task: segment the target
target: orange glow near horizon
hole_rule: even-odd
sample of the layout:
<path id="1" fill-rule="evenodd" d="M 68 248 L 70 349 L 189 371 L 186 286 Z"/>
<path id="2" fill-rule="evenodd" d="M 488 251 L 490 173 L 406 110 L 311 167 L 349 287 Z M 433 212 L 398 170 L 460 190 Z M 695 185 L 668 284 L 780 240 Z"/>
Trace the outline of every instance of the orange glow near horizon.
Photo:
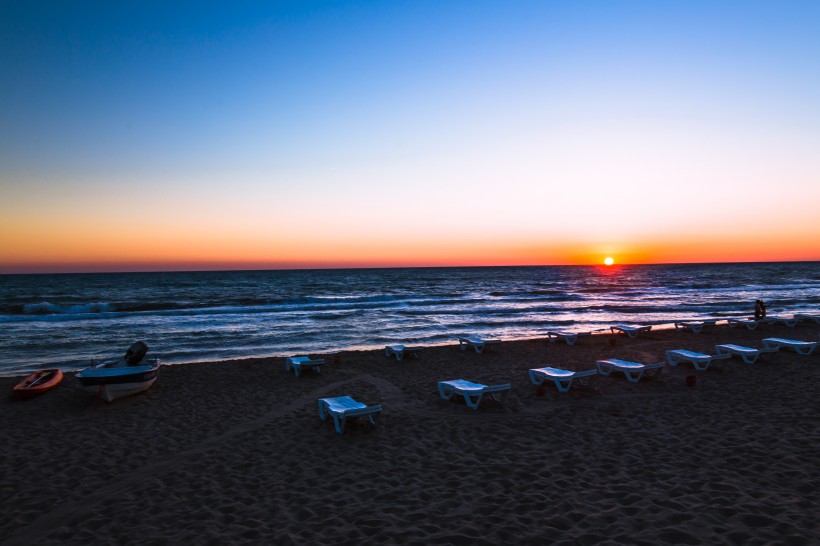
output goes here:
<path id="1" fill-rule="evenodd" d="M 117 198 L 99 198 L 93 215 L 83 213 L 94 200 L 92 187 L 61 200 L 58 195 L 36 201 L 11 192 L 9 201 L 0 205 L 0 273 L 93 271 L 268 269 L 375 267 L 541 265 L 601 265 L 604 257 L 617 257 L 618 264 L 791 261 L 820 261 L 820 225 L 812 221 L 814 214 L 810 198 L 798 203 L 785 214 L 762 225 L 741 210 L 728 210 L 720 222 L 701 220 L 685 223 L 671 212 L 657 210 L 651 231 L 631 215 L 596 218 L 577 214 L 587 203 L 581 198 L 576 207 L 559 208 L 546 215 L 521 214 L 520 196 L 509 197 L 509 203 L 471 203 L 459 208 L 457 198 L 421 204 L 421 216 L 412 208 L 371 207 L 369 202 L 341 203 L 335 210 L 328 202 L 289 207 L 231 193 L 220 194 L 217 206 L 205 192 L 160 200 L 133 216 L 124 214 Z M 621 201 L 622 206 L 641 207 L 639 201 Z M 124 202 L 140 197 L 126 194 Z"/>
<path id="2" fill-rule="evenodd" d="M 291 241 L 218 237 L 212 233 L 205 240 L 187 235 L 170 235 L 142 240 L 136 234 L 116 233 L 101 230 L 96 233 L 85 232 L 78 238 L 65 232 L 5 246 L 0 263 L 0 273 L 112 271 L 268 269 L 308 269 L 376 267 L 435 267 L 529 265 L 600 265 L 602 253 L 607 266 L 612 255 L 618 255 L 620 264 L 784 261 L 814 261 L 820 259 L 816 247 L 778 244 L 777 239 L 767 243 L 759 240 L 743 241 L 732 238 L 716 238 L 706 245 L 683 238 L 662 241 L 644 240 L 629 245 L 584 243 L 571 247 L 552 243 L 516 245 L 501 240 L 485 242 L 475 240 L 423 242 L 396 241 L 392 243 L 374 241 L 355 243 L 342 240 L 318 241 L 304 238 Z"/>

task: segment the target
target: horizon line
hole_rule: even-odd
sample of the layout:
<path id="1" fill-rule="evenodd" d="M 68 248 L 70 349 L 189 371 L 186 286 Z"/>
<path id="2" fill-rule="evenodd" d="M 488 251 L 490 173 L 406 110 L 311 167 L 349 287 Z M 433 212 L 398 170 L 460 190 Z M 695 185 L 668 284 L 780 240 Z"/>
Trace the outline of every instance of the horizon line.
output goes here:
<path id="1" fill-rule="evenodd" d="M 34 271 L 6 272 L 0 271 L 0 276 L 25 275 L 76 275 L 91 274 L 188 273 L 225 272 L 305 271 L 380 270 L 415 269 L 513 268 L 566 267 L 583 267 L 610 268 L 642 266 L 691 265 L 723 265 L 791 263 L 816 263 L 820 260 L 765 260 L 706 262 L 668 262 L 646 263 L 616 263 L 608 266 L 602 263 L 590 264 L 514 264 L 472 265 L 429 265 L 407 266 L 345 266 L 313 267 L 236 268 L 176 269 L 111 270 L 64 271 Z"/>

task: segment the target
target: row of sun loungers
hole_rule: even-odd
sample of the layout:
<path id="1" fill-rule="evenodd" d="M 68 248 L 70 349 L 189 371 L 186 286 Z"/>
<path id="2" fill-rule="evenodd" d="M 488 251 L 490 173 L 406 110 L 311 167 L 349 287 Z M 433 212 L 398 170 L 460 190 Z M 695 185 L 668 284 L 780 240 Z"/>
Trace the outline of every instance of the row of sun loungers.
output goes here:
<path id="1" fill-rule="evenodd" d="M 618 359 L 598 360 L 594 369 L 574 371 L 551 367 L 530 369 L 528 373 L 532 383 L 538 386 L 551 381 L 560 393 L 567 393 L 576 379 L 583 385 L 597 375 L 609 376 L 616 371 L 622 373 L 630 383 L 639 383 L 644 374 L 656 374 L 663 370 L 666 363 L 673 367 L 683 363 L 690 363 L 696 371 L 706 371 L 713 362 L 739 356 L 745 364 L 754 364 L 763 354 L 776 352 L 782 349 L 790 349 L 802 355 L 810 355 L 819 343 L 779 338 L 767 338 L 762 340 L 763 348 L 754 348 L 731 344 L 720 344 L 715 346 L 716 356 L 683 349 L 665 351 L 667 362 L 645 364 Z M 343 433 L 347 419 L 358 417 L 366 417 L 372 425 L 376 426 L 376 417 L 383 410 L 380 404 L 368 405 L 347 396 L 318 399 L 319 414 L 322 421 L 332 418 L 337 432 Z M 504 402 L 511 388 L 511 384 L 486 385 L 461 379 L 437 382 L 439 396 L 446 401 L 455 396 L 463 397 L 467 406 L 476 411 L 486 394 L 496 401 Z M 810 320 L 820 324 L 820 315 L 796 314 L 792 317 L 771 317 L 759 320 L 747 319 L 726 319 L 731 327 L 744 326 L 751 330 L 755 329 L 759 323 L 780 323 L 792 327 L 800 320 Z M 302 368 L 309 368 L 318 373 L 325 360 L 303 356 L 285 358 L 285 371 L 293 370 L 298 377 Z M 502 341 L 471 335 L 458 338 L 460 350 L 465 350 L 471 347 L 479 354 L 485 349 Z M 385 347 L 385 356 L 401 361 L 406 354 L 417 359 L 423 347 L 396 344 Z M 563 340 L 572 347 L 581 336 L 591 335 L 591 332 L 570 332 L 556 330 L 547 332 L 549 342 Z M 715 325 L 718 319 L 675 322 L 676 329 L 691 331 L 696 334 L 701 332 L 703 328 Z M 651 330 L 651 326 L 618 324 L 610 327 L 613 333 L 619 332 L 631 338 Z"/>
<path id="2" fill-rule="evenodd" d="M 682 349 L 666 351 L 669 365 L 675 366 L 681 362 L 690 362 L 697 371 L 705 371 L 714 360 L 728 359 L 735 355 L 741 357 L 745 363 L 754 364 L 761 354 L 777 351 L 781 348 L 787 348 L 806 355 L 813 351 L 816 343 L 777 338 L 768 338 L 763 340 L 764 348 L 757 349 L 731 344 L 716 345 L 716 355 L 709 355 Z M 293 370 L 297 378 L 302 368 L 312 368 L 317 374 L 324 363 L 324 359 L 312 359 L 306 356 L 285 358 L 285 371 Z M 423 347 L 399 345 L 385 346 L 385 356 L 394 357 L 400 362 L 406 354 L 417 359 Z M 500 343 L 498 339 L 484 339 L 477 336 L 459 337 L 459 344 L 462 351 L 471 346 L 480 354 L 485 346 Z M 572 379 L 582 377 L 565 371 L 552 368 L 542 368 L 544 378 L 550 374 L 559 375 L 564 379 L 554 381 L 558 387 L 562 391 L 564 383 L 568 391 Z M 548 338 L 551 342 L 562 338 L 570 345 L 574 345 L 578 337 L 590 333 L 575 333 L 552 331 Z M 605 363 L 597 367 L 604 370 L 603 375 L 609 375 L 614 368 L 622 371 L 629 377 L 633 377 L 635 373 L 627 374 L 620 360 L 620 368 L 611 363 L 617 361 L 601 361 Z M 632 370 L 637 369 L 632 365 Z"/>
<path id="3" fill-rule="evenodd" d="M 810 342 L 778 338 L 767 338 L 762 340 L 763 348 L 753 348 L 732 344 L 720 344 L 715 346 L 717 355 L 711 355 L 685 350 L 670 350 L 666 351 L 667 358 L 670 365 L 675 366 L 683 362 L 690 362 L 697 371 L 705 371 L 714 360 L 731 359 L 734 355 L 740 357 L 745 364 L 755 364 L 762 354 L 777 352 L 781 349 L 790 349 L 802 355 L 810 355 L 817 346 L 817 342 Z"/>
<path id="4" fill-rule="evenodd" d="M 637 384 L 645 374 L 658 374 L 666 367 L 664 362 L 645 364 L 612 358 L 597 361 L 594 369 L 573 371 L 550 367 L 532 369 L 528 371 L 531 382 L 538 386 L 551 380 L 561 394 L 568 392 L 574 380 L 584 383 L 598 375 L 609 376 L 616 371 L 622 373 L 629 382 Z M 683 349 L 665 351 L 669 366 L 676 366 L 685 362 L 691 363 L 696 371 L 706 371 L 713 362 L 738 356 L 746 363 L 753 365 L 762 354 L 776 352 L 782 349 L 790 349 L 802 355 L 810 355 L 819 343 L 779 338 L 762 339 L 763 347 L 758 349 L 731 344 L 715 345 L 717 355 L 710 355 Z M 322 421 L 332 418 L 337 432 L 343 433 L 347 419 L 357 417 L 366 417 L 372 425 L 376 426 L 376 417 L 383 410 L 380 404 L 368 405 L 347 396 L 318 399 L 319 415 Z M 439 396 L 446 401 L 461 395 L 469 408 L 477 410 L 485 394 L 499 402 L 504 402 L 511 388 L 510 384 L 485 385 L 461 379 L 437 382 Z M 294 369 L 297 376 L 301 366 L 311 365 L 318 371 L 321 359 L 312 360 L 307 357 L 291 357 L 286 360 L 286 369 Z M 402 359 L 398 355 L 408 352 L 417 355 L 420 349 L 398 345 L 386 347 L 386 356 L 396 356 L 397 360 Z"/>
<path id="5" fill-rule="evenodd" d="M 798 314 L 792 316 L 772 316 L 757 320 L 748 318 L 706 319 L 674 322 L 675 330 L 690 331 L 695 334 L 701 333 L 703 329 L 716 325 L 719 320 L 726 320 L 729 327 L 745 327 L 750 330 L 754 330 L 759 324 L 781 324 L 791 327 L 796 326 L 800 320 L 813 321 L 820 324 L 820 315 Z M 651 331 L 652 325 L 616 324 L 609 327 L 611 333 L 621 333 L 630 338 L 636 338 L 642 333 Z M 591 335 L 591 332 L 576 333 L 556 330 L 547 332 L 548 341 L 555 341 L 559 339 L 565 340 L 568 345 L 574 345 L 579 336 Z"/>

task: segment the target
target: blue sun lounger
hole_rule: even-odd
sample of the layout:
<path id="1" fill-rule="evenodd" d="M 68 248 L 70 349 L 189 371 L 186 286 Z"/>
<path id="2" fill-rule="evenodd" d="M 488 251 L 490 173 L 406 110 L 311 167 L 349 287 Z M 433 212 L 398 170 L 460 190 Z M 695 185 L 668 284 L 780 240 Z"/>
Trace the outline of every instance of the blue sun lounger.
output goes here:
<path id="1" fill-rule="evenodd" d="M 764 322 L 764 320 L 757 320 L 746 318 L 728 318 L 727 323 L 730 328 L 734 328 L 740 326 L 745 326 L 749 330 L 755 330 L 760 323 Z"/>
<path id="2" fill-rule="evenodd" d="M 397 361 L 401 361 L 404 355 L 407 354 L 417 359 L 422 348 L 423 347 L 412 347 L 399 344 L 400 345 L 393 345 L 385 346 L 385 353 L 386 357 L 395 356 Z"/>
<path id="3" fill-rule="evenodd" d="M 730 357 L 734 355 L 740 356 L 744 363 L 749 364 L 754 364 L 763 353 L 777 352 L 779 350 L 775 348 L 769 348 L 759 349 L 742 346 L 734 344 L 721 344 L 715 346 L 718 356 L 728 356 Z"/>
<path id="4" fill-rule="evenodd" d="M 810 355 L 814 350 L 818 343 L 816 342 L 812 342 L 793 340 L 781 338 L 766 338 L 761 341 L 766 349 L 775 349 L 786 348 L 791 349 L 802 355 Z"/>
<path id="5" fill-rule="evenodd" d="M 698 334 L 702 331 L 704 327 L 710 326 L 714 326 L 718 319 L 704 319 L 706 320 L 692 321 L 679 321 L 674 323 L 675 329 L 678 330 L 687 330 L 693 332 L 694 334 Z"/>
<path id="6" fill-rule="evenodd" d="M 375 415 L 381 413 L 382 409 L 381 405 L 376 405 L 368 406 L 355 400 L 349 396 L 318 399 L 319 415 L 323 423 L 329 415 L 332 417 L 334 422 L 336 431 L 341 434 L 344 431 L 347 418 L 362 417 L 367 417 L 372 425 L 376 426 Z"/>
<path id="7" fill-rule="evenodd" d="M 591 332 L 568 332 L 557 330 L 552 331 L 548 331 L 547 334 L 548 339 L 550 342 L 554 342 L 560 339 L 562 339 L 570 346 L 574 345 L 577 340 L 579 336 L 591 335 Z"/>
<path id="8" fill-rule="evenodd" d="M 791 328 L 797 325 L 799 319 L 794 316 L 770 316 L 760 321 L 765 322 L 771 324 L 782 324 L 787 326 Z"/>
<path id="9" fill-rule="evenodd" d="M 608 376 L 614 371 L 621 371 L 630 382 L 634 383 L 638 383 L 645 372 L 652 370 L 656 374 L 663 370 L 665 364 L 662 362 L 650 364 L 644 364 L 627 361 L 619 359 L 608 359 L 606 360 L 600 360 L 596 362 L 596 366 L 600 375 Z"/>
<path id="10" fill-rule="evenodd" d="M 466 350 L 467 346 L 472 346 L 477 353 L 482 353 L 485 347 L 491 345 L 501 343 L 501 340 L 495 339 L 485 339 L 471 334 L 470 336 L 458 337 L 460 350 Z"/>
<path id="11" fill-rule="evenodd" d="M 815 314 L 800 313 L 793 315 L 800 321 L 811 321 L 820 324 L 820 314 Z"/>
<path id="12" fill-rule="evenodd" d="M 719 360 L 731 358 L 729 355 L 719 356 L 715 356 L 682 349 L 676 350 L 667 350 L 666 354 L 669 365 L 676 366 L 682 362 L 690 362 L 696 371 L 703 371 L 707 370 L 711 363 L 715 360 Z"/>
<path id="13" fill-rule="evenodd" d="M 440 397 L 445 400 L 450 400 L 454 394 L 463 396 L 468 407 L 476 410 L 485 394 L 489 394 L 496 401 L 503 402 L 506 398 L 511 387 L 511 384 L 501 384 L 489 386 L 460 379 L 455 380 L 441 381 L 437 383 Z"/>
<path id="14" fill-rule="evenodd" d="M 641 325 L 637 325 L 618 324 L 610 326 L 611 333 L 616 333 L 620 332 L 626 335 L 630 338 L 635 338 L 641 333 L 650 331 L 653 327 L 650 325 L 645 326 Z"/>
<path id="15" fill-rule="evenodd" d="M 319 367 L 325 363 L 324 359 L 312 359 L 306 356 L 298 356 L 294 357 L 289 357 L 285 359 L 285 371 L 289 372 L 292 368 L 297 378 L 302 367 L 311 368 L 317 373 L 321 372 Z"/>
<path id="16" fill-rule="evenodd" d="M 529 369 L 529 376 L 533 384 L 540 385 L 550 379 L 555 385 L 559 392 L 565 393 L 569 391 L 574 379 L 578 379 L 583 385 L 587 380 L 584 379 L 598 374 L 597 369 L 586 370 L 582 371 L 572 371 L 549 367 L 543 367 L 545 368 Z"/>

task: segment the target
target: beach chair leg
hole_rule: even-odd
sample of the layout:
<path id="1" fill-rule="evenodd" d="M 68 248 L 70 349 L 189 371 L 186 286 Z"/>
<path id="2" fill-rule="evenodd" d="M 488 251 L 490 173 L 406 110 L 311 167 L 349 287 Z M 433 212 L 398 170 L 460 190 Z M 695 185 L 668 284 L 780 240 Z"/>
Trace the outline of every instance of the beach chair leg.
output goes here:
<path id="1" fill-rule="evenodd" d="M 300 366 L 295 365 L 294 367 L 293 365 L 293 369 L 296 377 L 298 377 L 300 373 Z"/>
<path id="2" fill-rule="evenodd" d="M 326 420 L 327 415 L 325 411 L 324 403 L 320 400 L 318 403 L 319 413 L 320 417 L 323 422 Z"/>
<path id="3" fill-rule="evenodd" d="M 533 372 L 534 371 L 530 371 L 528 372 L 532 383 L 535 385 L 541 385 L 545 380 L 545 378 L 541 378 L 536 376 Z"/>
<path id="4" fill-rule="evenodd" d="M 565 380 L 557 379 L 554 382 L 559 392 L 565 393 L 569 391 L 571 387 L 572 383 L 572 379 Z M 566 382 L 566 384 L 563 383 Z"/>
<path id="5" fill-rule="evenodd" d="M 441 398 L 449 401 L 452 397 L 454 390 L 450 388 L 445 389 L 445 386 L 444 386 L 440 384 L 438 386 L 439 393 Z"/>
<path id="6" fill-rule="evenodd" d="M 482 353 L 484 348 L 483 345 L 479 344 L 473 344 L 474 349 L 476 353 Z"/>
<path id="7" fill-rule="evenodd" d="M 579 384 L 585 387 L 593 385 L 593 384 L 597 379 L 598 375 L 596 373 L 596 375 L 589 377 L 577 378 L 578 384 Z"/>
<path id="8" fill-rule="evenodd" d="M 490 393 L 490 394 L 493 399 L 494 400 L 500 403 L 503 403 L 506 399 L 509 394 L 510 390 L 503 390 L 505 391 Z"/>
<path id="9" fill-rule="evenodd" d="M 477 410 L 479 406 L 481 400 L 483 396 L 483 392 L 477 395 L 475 401 L 473 401 L 471 396 L 465 393 L 464 396 L 465 401 L 468 406 L 469 407 L 475 410 Z"/>
<path id="10" fill-rule="evenodd" d="M 599 365 L 597 366 L 598 370 L 598 374 L 605 376 L 609 376 L 611 373 L 612 369 L 610 366 L 604 365 Z"/>
<path id="11" fill-rule="evenodd" d="M 626 376 L 627 380 L 633 383 L 639 383 L 641 378 L 643 374 L 643 370 L 636 372 L 637 373 L 637 377 L 630 371 L 624 371 L 624 375 Z"/>
<path id="12" fill-rule="evenodd" d="M 344 428 L 344 416 L 338 413 L 334 412 L 328 410 L 328 412 L 333 419 L 334 424 L 336 432 L 339 433 L 343 432 Z"/>

